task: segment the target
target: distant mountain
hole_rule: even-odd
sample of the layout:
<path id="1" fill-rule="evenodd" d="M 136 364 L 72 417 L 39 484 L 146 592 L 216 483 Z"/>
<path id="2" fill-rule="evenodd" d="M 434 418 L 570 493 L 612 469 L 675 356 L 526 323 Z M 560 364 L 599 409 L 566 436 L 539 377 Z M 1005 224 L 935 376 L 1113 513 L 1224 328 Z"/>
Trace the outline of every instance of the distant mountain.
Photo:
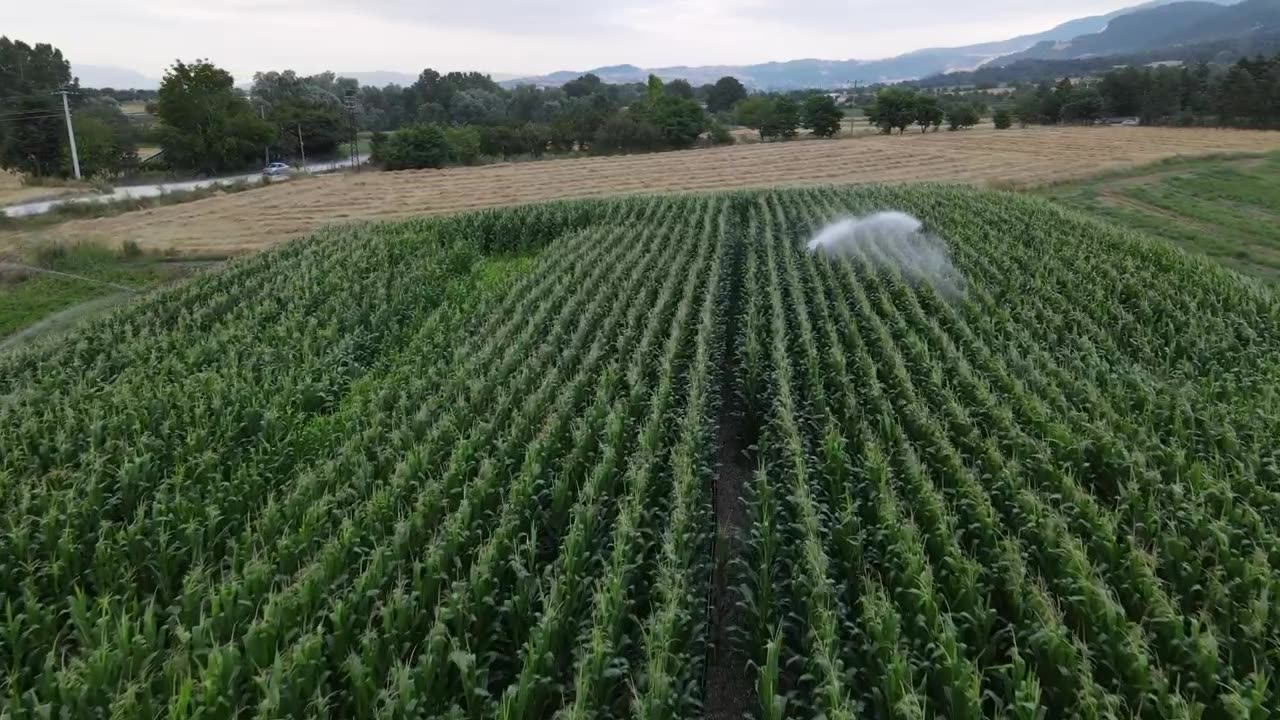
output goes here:
<path id="1" fill-rule="evenodd" d="M 1164 48 L 1131 55 L 1112 55 L 1070 59 L 1023 59 L 1009 64 L 991 63 L 974 70 L 935 75 L 911 82 L 915 87 L 940 88 L 971 85 L 986 86 L 1048 81 L 1052 82 L 1063 77 L 1076 77 L 1096 75 L 1120 66 L 1144 66 L 1159 63 L 1195 64 L 1201 62 L 1216 64 L 1230 64 L 1241 58 L 1259 55 L 1270 57 L 1280 53 L 1280 30 L 1272 32 L 1251 33 L 1245 36 Z"/>
<path id="2" fill-rule="evenodd" d="M 76 64 L 72 66 L 72 75 L 80 80 L 80 87 L 91 88 L 99 88 L 153 90 L 158 88 L 160 84 L 159 79 L 146 76 L 141 73 L 130 69 L 112 66 Z"/>
<path id="3" fill-rule="evenodd" d="M 1066 41 L 1042 42 L 1026 50 L 1001 57 L 997 62 L 1006 65 L 1025 60 L 1066 60 L 1140 53 L 1256 35 L 1265 35 L 1280 31 L 1280 0 L 1246 0 L 1238 4 L 1227 6 L 1201 1 L 1179 2 L 1143 10 L 1115 18 L 1103 31 L 1079 36 Z"/>
<path id="4" fill-rule="evenodd" d="M 1024 51 L 1043 43 L 1054 44 L 1070 41 L 1080 36 L 1103 32 L 1117 19 L 1129 14 L 1167 5 L 1176 0 L 1157 0 L 1107 14 L 1076 19 L 1042 32 L 998 41 L 953 48 L 926 48 L 887 59 L 871 60 L 837 60 L 805 59 L 749 65 L 685 66 L 642 68 L 632 65 L 616 65 L 584 71 L 559 71 L 548 75 L 522 78 L 501 83 L 509 88 L 523 83 L 557 87 L 589 71 L 612 83 L 643 82 L 651 72 L 665 80 L 682 78 L 695 85 L 710 83 L 725 75 L 733 75 L 750 87 L 771 90 L 782 90 L 812 87 L 842 87 L 856 83 L 867 84 L 915 79 L 943 73 L 972 70 L 999 58 Z M 1237 0 L 1214 0 L 1200 4 L 1216 6 L 1229 4 Z"/>

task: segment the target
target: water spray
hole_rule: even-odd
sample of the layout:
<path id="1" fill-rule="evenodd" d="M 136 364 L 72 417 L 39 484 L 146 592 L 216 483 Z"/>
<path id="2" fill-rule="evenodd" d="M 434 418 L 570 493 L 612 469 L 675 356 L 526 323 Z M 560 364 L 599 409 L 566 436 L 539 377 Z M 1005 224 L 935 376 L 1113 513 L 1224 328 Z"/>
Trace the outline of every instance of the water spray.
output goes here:
<path id="1" fill-rule="evenodd" d="M 908 282 L 927 283 L 943 297 L 952 298 L 963 294 L 964 280 L 951 262 L 947 246 L 941 238 L 925 231 L 922 222 L 913 216 L 899 211 L 882 211 L 863 216 L 838 219 L 821 228 L 806 246 L 811 253 L 834 256 L 849 255 L 862 257 L 875 268 L 896 269 Z"/>

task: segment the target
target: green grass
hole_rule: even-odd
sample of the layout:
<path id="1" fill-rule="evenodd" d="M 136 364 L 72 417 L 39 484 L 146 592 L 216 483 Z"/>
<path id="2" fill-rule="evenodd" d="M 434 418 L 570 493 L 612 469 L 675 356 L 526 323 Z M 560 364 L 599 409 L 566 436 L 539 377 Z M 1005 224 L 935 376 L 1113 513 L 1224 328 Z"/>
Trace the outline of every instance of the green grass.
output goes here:
<path id="1" fill-rule="evenodd" d="M 1056 201 L 1165 240 L 1194 253 L 1206 255 L 1238 271 L 1270 281 L 1280 281 L 1280 152 L 1261 156 L 1224 156 L 1195 159 L 1179 159 L 1047 188 L 1039 191 Z"/>
<path id="2" fill-rule="evenodd" d="M 49 246 L 21 263 L 38 269 L 10 269 L 0 282 L 0 338 L 7 337 L 67 308 L 102 297 L 125 292 L 119 286 L 144 290 L 179 276 L 185 271 L 180 267 L 168 265 L 153 257 L 113 251 L 99 246 L 85 244 L 73 246 Z"/>

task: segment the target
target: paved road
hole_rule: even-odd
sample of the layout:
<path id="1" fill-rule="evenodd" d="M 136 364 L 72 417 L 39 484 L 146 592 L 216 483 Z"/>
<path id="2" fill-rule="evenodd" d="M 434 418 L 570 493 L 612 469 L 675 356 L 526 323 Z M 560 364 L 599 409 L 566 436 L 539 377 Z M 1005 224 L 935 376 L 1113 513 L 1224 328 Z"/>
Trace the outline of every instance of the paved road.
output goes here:
<path id="1" fill-rule="evenodd" d="M 92 194 L 12 205 L 0 209 L 3 215 L 11 218 L 26 217 L 43 214 L 59 204 L 99 203 L 123 200 L 156 197 L 170 192 L 194 190 L 219 185 L 228 185 L 239 182 L 260 183 L 265 177 L 259 173 L 198 180 L 146 185 L 116 187 L 110 193 Z M 337 160 L 328 162 L 310 163 L 301 170 L 309 173 L 327 173 L 352 166 L 351 160 Z M 286 179 L 277 176 L 272 181 Z"/>

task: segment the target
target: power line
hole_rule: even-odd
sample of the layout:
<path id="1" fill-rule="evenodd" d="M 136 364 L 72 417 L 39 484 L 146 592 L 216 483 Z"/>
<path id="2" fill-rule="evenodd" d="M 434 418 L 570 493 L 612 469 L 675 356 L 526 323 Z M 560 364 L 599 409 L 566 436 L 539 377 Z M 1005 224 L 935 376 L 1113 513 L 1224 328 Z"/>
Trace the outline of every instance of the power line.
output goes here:
<path id="1" fill-rule="evenodd" d="M 55 118 L 61 117 L 61 114 L 55 113 L 50 113 L 48 114 L 29 116 L 14 116 L 8 117 L 4 116 L 0 116 L 0 121 L 40 120 L 42 119 Z"/>

